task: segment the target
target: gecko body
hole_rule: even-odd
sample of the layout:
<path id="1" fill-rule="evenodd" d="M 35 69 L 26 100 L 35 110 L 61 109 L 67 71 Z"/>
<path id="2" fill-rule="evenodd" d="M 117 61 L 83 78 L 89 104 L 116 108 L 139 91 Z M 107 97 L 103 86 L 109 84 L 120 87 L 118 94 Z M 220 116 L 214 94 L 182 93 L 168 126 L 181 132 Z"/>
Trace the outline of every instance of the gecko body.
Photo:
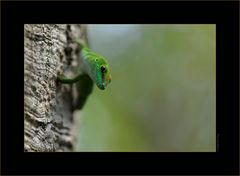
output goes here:
<path id="1" fill-rule="evenodd" d="M 74 42 L 78 44 L 78 46 L 80 49 L 82 62 L 79 66 L 78 71 L 82 73 L 80 73 L 74 77 L 72 78 L 68 78 L 64 75 L 62 75 L 58 76 L 58 81 L 64 84 L 72 84 L 77 82 L 77 89 L 80 93 L 79 103 L 77 108 L 80 109 L 83 107 L 88 96 L 92 91 L 93 87 L 93 83 L 95 83 L 99 89 L 104 90 L 105 90 L 107 86 L 111 83 L 111 77 L 109 65 L 104 57 L 90 50 L 84 43 L 79 40 L 75 39 Z"/>

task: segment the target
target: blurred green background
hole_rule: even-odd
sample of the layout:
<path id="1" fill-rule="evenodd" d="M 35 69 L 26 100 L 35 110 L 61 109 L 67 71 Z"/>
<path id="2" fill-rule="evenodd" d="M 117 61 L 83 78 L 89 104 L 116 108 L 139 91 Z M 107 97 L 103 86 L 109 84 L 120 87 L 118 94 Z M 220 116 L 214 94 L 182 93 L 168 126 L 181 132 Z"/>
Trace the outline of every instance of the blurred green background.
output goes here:
<path id="1" fill-rule="evenodd" d="M 216 104 L 215 100 L 216 88 L 216 25 L 205 25 L 88 25 L 88 34 L 90 46 L 92 50 L 106 57 L 111 67 L 112 81 L 105 91 L 100 91 L 95 85 L 93 93 L 90 96 L 83 110 L 76 112 L 75 116 L 77 133 L 77 151 L 116 151 L 135 152 L 139 151 L 152 152 L 216 152 Z"/>

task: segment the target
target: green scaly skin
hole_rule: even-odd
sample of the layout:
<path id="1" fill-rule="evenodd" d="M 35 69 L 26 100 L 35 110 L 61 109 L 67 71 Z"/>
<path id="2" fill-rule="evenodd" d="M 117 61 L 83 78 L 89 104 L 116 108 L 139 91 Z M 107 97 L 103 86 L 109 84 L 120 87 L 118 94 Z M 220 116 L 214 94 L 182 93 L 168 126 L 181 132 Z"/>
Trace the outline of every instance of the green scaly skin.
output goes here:
<path id="1" fill-rule="evenodd" d="M 88 96 L 92 91 L 93 87 L 93 83 L 96 83 L 97 87 L 102 90 L 105 90 L 111 81 L 111 77 L 109 65 L 104 57 L 93 52 L 84 44 L 79 40 L 75 39 L 74 42 L 77 43 L 81 51 L 82 65 L 79 66 L 79 69 L 82 73 L 72 78 L 68 78 L 63 75 L 58 76 L 58 81 L 64 84 L 72 84 L 78 82 L 77 87 L 78 91 L 82 94 L 81 95 L 78 102 L 78 107 L 74 107 L 80 109 L 81 109 L 85 103 L 86 100 Z"/>

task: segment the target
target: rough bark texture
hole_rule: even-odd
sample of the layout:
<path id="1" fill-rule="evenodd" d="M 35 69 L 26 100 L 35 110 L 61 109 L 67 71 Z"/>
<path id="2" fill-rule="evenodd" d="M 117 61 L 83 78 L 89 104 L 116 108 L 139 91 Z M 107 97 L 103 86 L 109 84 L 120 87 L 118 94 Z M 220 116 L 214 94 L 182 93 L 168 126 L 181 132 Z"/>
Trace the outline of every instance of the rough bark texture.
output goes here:
<path id="1" fill-rule="evenodd" d="M 73 87 L 70 85 L 65 85 L 57 83 L 57 75 L 63 72 L 68 72 L 68 74 L 75 74 L 73 73 L 77 66 L 78 62 L 77 57 L 76 46 L 71 42 L 73 37 L 77 37 L 86 40 L 86 29 L 84 25 L 48 25 L 25 24 L 24 27 L 24 147 L 25 151 L 32 151 L 47 152 L 58 151 L 72 151 L 74 146 L 73 141 L 73 136 L 72 132 L 73 126 L 73 111 L 72 106 L 73 98 L 77 96 L 73 94 Z"/>

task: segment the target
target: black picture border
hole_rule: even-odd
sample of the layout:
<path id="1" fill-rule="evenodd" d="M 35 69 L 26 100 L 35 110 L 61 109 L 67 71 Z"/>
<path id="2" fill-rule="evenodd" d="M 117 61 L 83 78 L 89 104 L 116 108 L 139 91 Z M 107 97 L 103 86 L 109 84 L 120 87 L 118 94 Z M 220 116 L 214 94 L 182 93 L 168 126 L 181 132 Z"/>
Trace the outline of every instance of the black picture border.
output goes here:
<path id="1" fill-rule="evenodd" d="M 1 88 L 1 153 L 2 157 L 1 166 L 1 170 L 2 174 L 93 174 L 206 174 L 223 174 L 230 175 L 239 173 L 239 69 L 239 2 L 235 1 L 209 2 L 205 1 L 199 2 L 192 2 L 188 1 L 182 2 L 96 2 L 1 2 Z M 217 87 L 217 152 L 142 152 L 97 152 L 51 153 L 24 153 L 23 146 L 23 99 L 24 95 L 23 86 L 23 66 L 24 62 L 23 37 L 23 25 L 31 23 L 75 23 L 98 24 L 216 24 L 217 44 L 217 77 L 216 81 Z"/>

